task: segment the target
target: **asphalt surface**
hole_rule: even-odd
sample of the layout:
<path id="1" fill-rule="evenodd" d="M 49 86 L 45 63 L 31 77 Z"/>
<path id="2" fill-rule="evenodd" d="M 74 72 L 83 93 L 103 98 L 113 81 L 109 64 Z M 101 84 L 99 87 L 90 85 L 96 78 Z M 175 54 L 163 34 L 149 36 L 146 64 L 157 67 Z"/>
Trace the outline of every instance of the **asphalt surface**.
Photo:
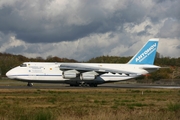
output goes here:
<path id="1" fill-rule="evenodd" d="M 3 82 L 0 82 L 0 89 L 90 89 L 99 88 L 103 89 L 110 88 L 125 88 L 129 89 L 132 88 L 137 89 L 135 88 L 140 89 L 145 89 L 156 88 L 160 89 L 158 88 L 167 89 L 180 89 L 180 85 L 160 85 L 144 84 L 134 84 L 136 83 L 130 84 L 131 83 L 127 84 L 115 83 L 110 83 L 98 85 L 98 87 L 87 87 L 89 86 L 83 87 L 71 87 L 67 84 L 53 84 L 37 83 L 33 83 L 35 84 L 31 87 L 29 87 L 28 88 L 27 83 L 23 82 L 7 81 Z"/>

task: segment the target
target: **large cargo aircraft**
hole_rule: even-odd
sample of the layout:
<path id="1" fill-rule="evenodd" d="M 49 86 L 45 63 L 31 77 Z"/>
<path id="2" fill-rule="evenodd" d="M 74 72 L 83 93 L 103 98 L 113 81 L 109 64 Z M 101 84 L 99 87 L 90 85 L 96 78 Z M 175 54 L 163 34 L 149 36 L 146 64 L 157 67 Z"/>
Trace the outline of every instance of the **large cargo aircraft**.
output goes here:
<path id="1" fill-rule="evenodd" d="M 118 64 L 96 63 L 63 63 L 35 62 L 25 62 L 19 66 L 16 67 L 10 70 L 6 73 L 6 76 L 11 79 L 22 81 L 28 83 L 27 86 L 32 86 L 34 82 L 35 83 L 63 83 L 68 84 L 71 86 L 84 86 L 97 87 L 98 84 L 108 83 L 111 82 L 115 82 L 132 79 L 155 71 L 159 69 L 161 67 L 154 65 L 154 62 L 158 45 L 158 39 L 150 39 L 140 50 L 128 63 L 124 64 Z"/>

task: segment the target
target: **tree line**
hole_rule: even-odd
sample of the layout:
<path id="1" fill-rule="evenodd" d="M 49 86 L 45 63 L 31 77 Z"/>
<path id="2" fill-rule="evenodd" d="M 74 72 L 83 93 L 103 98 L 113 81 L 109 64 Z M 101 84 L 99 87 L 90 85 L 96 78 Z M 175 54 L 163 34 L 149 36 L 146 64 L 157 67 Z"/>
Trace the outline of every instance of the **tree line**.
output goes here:
<path id="1" fill-rule="evenodd" d="M 12 68 L 17 66 L 23 63 L 24 62 L 81 62 L 73 59 L 61 58 L 60 58 L 56 56 L 49 56 L 46 58 L 45 59 L 41 57 L 31 58 L 26 57 L 21 55 L 15 55 L 7 53 L 0 53 L 0 71 L 2 76 L 5 76 L 6 72 Z M 156 72 L 152 73 L 149 75 L 143 76 L 137 79 L 151 79 L 155 80 L 164 79 L 169 79 L 173 77 L 172 74 L 176 72 L 173 71 L 177 71 L 177 73 L 180 71 L 180 57 L 178 58 L 162 57 L 161 58 L 159 53 L 157 53 L 155 61 L 155 65 L 157 65 L 163 67 L 167 67 L 162 69 L 161 69 Z M 87 61 L 83 61 L 83 62 L 96 63 L 127 63 L 132 57 L 133 56 L 126 57 L 110 56 L 106 55 L 108 56 L 101 56 L 94 58 L 91 59 Z M 178 75 L 177 75 L 173 78 L 180 78 L 180 76 Z"/>

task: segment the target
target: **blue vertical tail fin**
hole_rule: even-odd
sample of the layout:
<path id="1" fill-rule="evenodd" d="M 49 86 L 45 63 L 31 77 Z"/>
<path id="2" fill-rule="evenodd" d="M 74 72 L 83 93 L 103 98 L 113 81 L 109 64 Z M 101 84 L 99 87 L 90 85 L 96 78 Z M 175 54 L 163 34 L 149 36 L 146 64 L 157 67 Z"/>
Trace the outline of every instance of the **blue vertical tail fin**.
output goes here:
<path id="1" fill-rule="evenodd" d="M 148 64 L 153 65 L 154 63 L 155 58 L 158 45 L 159 39 L 149 39 L 148 41 L 140 50 L 128 63 L 129 64 Z"/>

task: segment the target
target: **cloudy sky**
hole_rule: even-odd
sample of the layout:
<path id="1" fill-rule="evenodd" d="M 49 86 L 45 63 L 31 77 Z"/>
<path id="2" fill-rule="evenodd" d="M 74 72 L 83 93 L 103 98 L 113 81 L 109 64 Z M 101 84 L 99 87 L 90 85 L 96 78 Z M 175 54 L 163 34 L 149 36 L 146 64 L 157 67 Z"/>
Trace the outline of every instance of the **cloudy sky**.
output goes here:
<path id="1" fill-rule="evenodd" d="M 45 58 L 50 55 L 52 56 L 65 57 L 71 59 L 75 59 L 79 61 L 83 61 L 88 60 L 94 57 L 105 55 L 114 56 L 133 56 L 149 38 L 158 38 L 160 39 L 158 51 L 162 55 L 168 57 L 180 57 L 180 0 L 31 0 L 0 0 L 0 52 L 3 52 L 15 54 L 20 54 L 29 57 L 41 57 Z"/>

